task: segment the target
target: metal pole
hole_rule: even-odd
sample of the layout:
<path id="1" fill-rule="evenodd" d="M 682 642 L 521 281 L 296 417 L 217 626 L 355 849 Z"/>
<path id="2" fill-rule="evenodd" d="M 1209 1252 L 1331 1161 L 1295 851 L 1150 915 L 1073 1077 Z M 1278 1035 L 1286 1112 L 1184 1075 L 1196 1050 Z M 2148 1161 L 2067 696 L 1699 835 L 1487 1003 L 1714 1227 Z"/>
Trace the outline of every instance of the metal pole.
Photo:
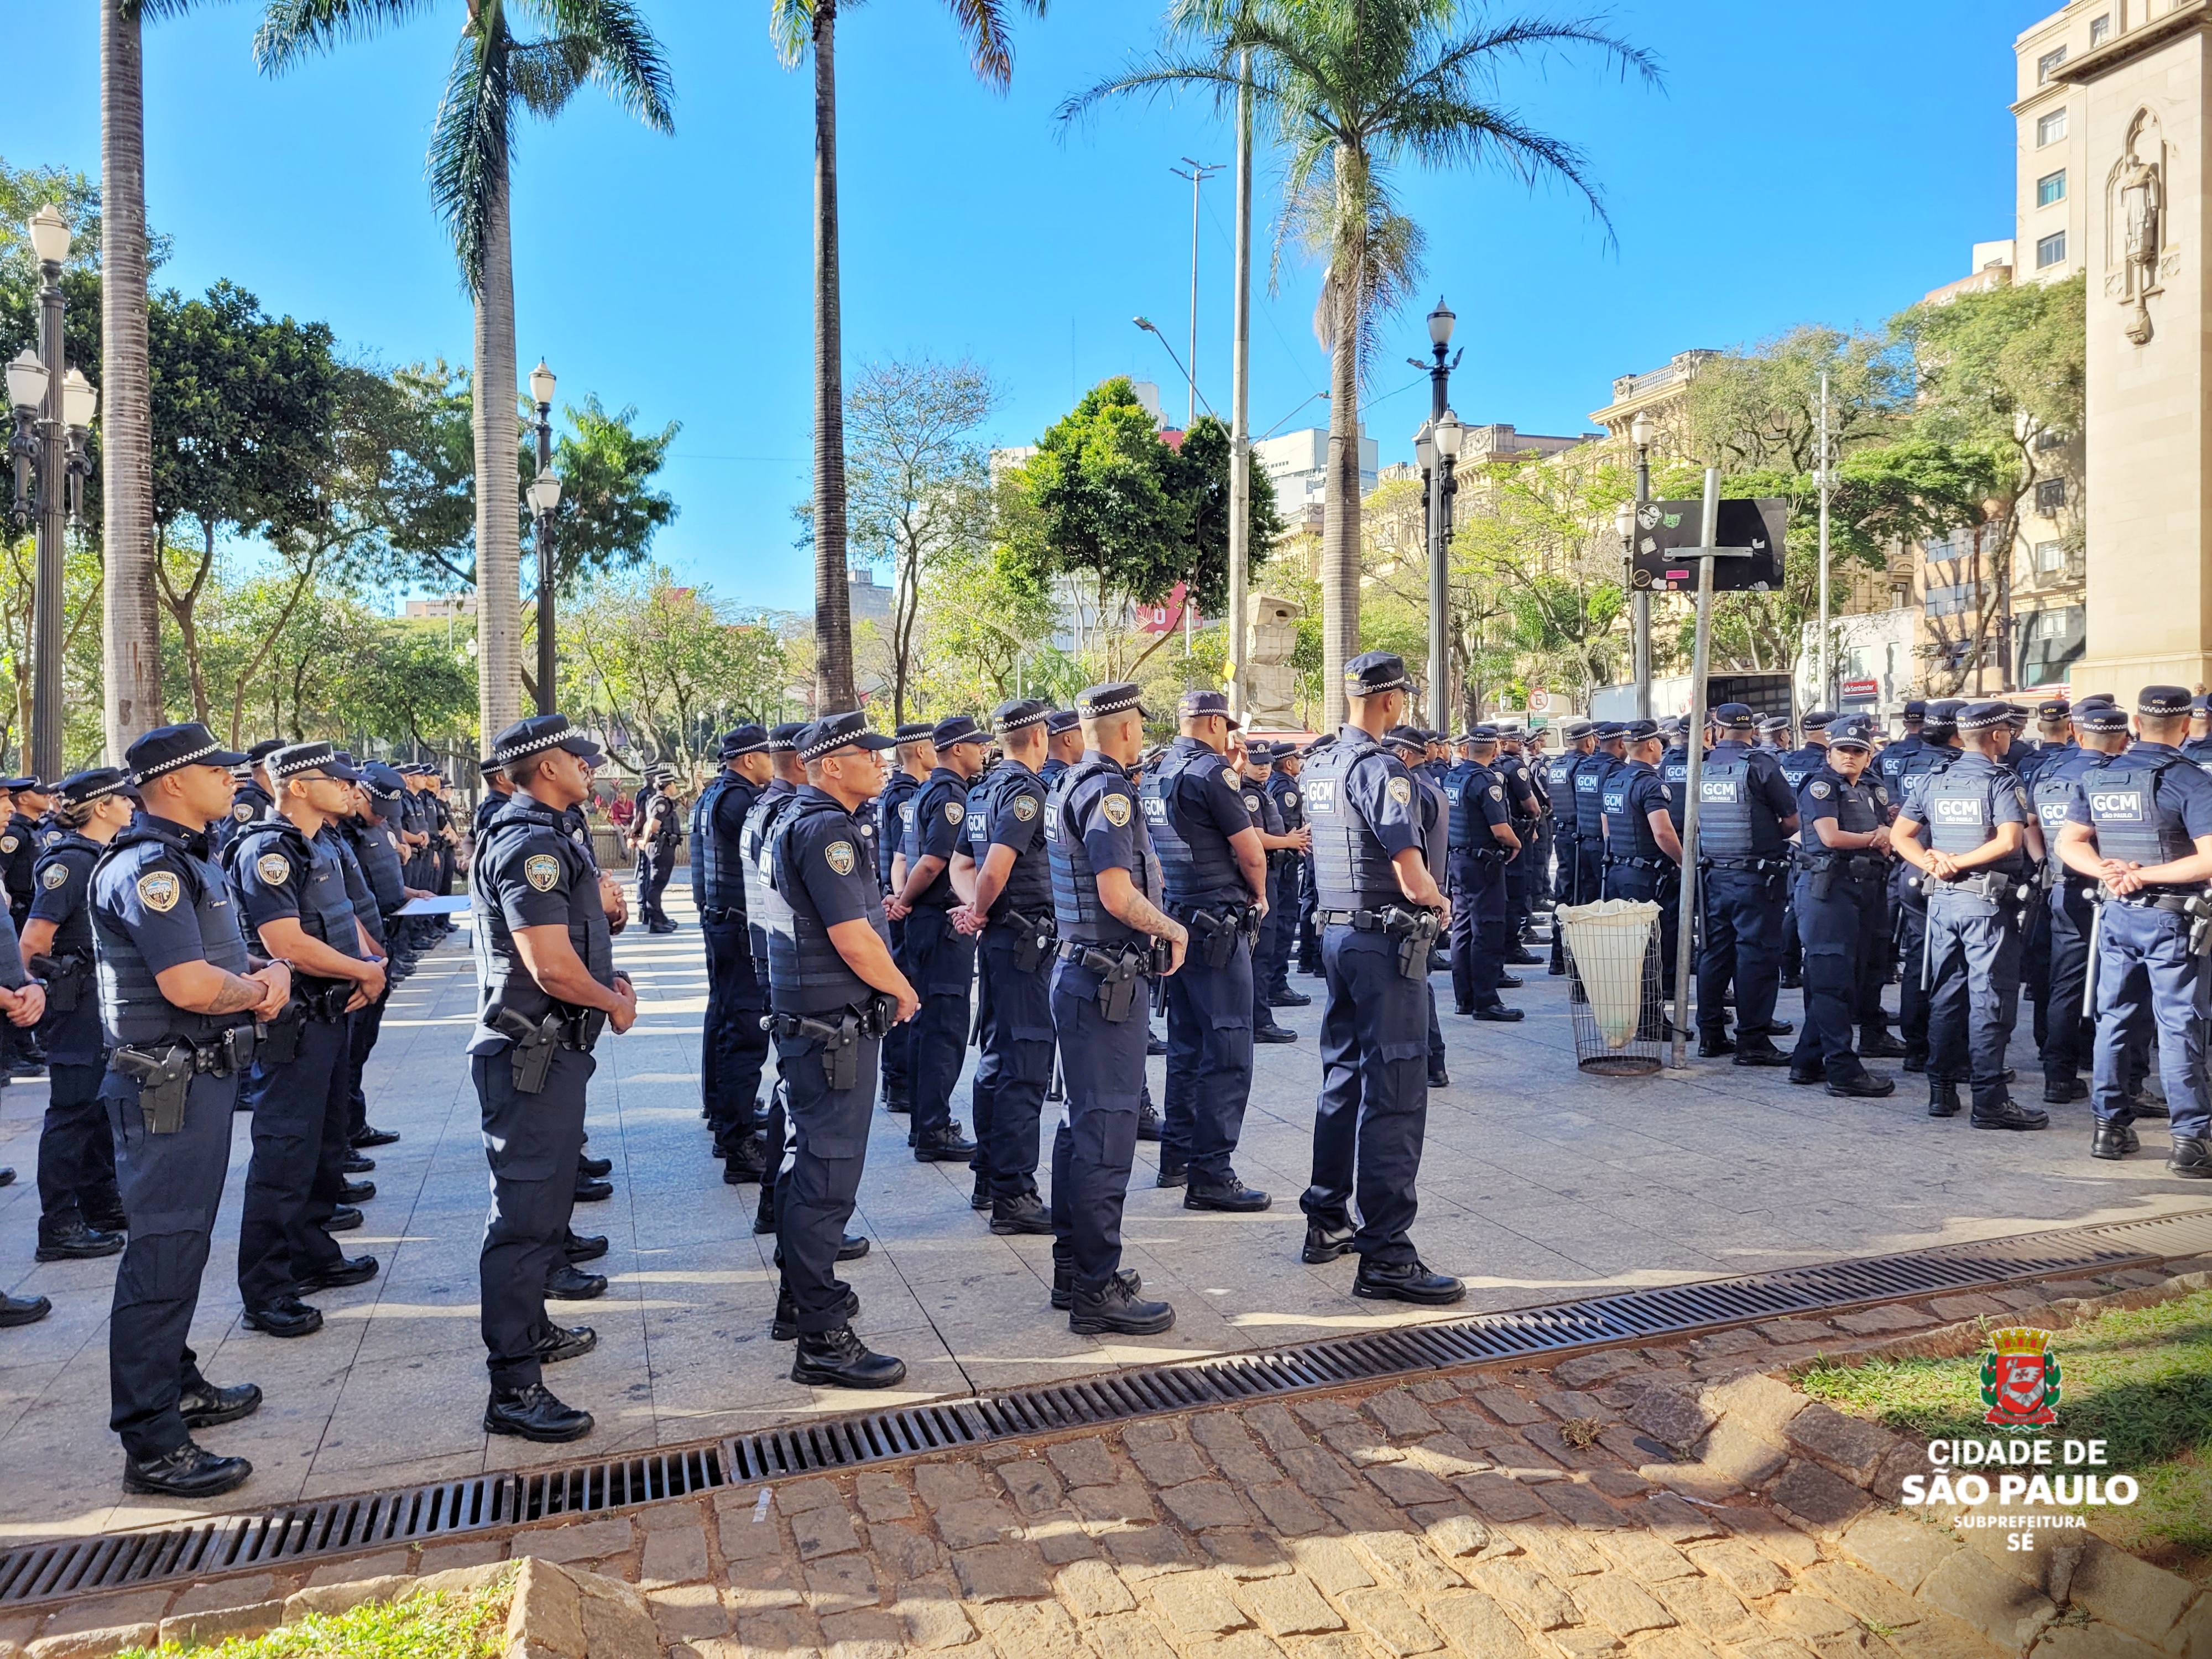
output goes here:
<path id="1" fill-rule="evenodd" d="M 33 654 L 33 682 L 28 769 L 49 785 L 61 775 L 63 740 L 62 659 L 65 516 L 68 486 L 64 412 L 64 312 L 60 263 L 40 262 L 41 353 L 49 375 L 45 414 L 40 425 Z"/>
<path id="2" fill-rule="evenodd" d="M 1251 451 L 1249 419 L 1249 353 L 1251 234 L 1253 94 L 1249 51 L 1243 54 L 1238 97 L 1232 350 L 1231 436 L 1232 442 L 1229 540 L 1229 604 L 1226 691 L 1232 716 L 1243 720 L 1247 705 L 1249 633 L 1249 513 Z"/>
<path id="3" fill-rule="evenodd" d="M 1431 722 L 1434 730 L 1450 731 L 1446 708 L 1449 672 L 1446 636 L 1448 623 L 1449 480 L 1451 465 L 1438 449 L 1431 477 L 1428 547 L 1429 568 L 1429 642 L 1428 660 Z M 1449 406 L 1448 343 L 1432 344 L 1431 426 L 1439 424 Z"/>
<path id="4" fill-rule="evenodd" d="M 1820 379 L 1819 445 L 1819 536 L 1818 609 L 1819 614 L 1817 701 L 1822 708 L 1832 704 L 1830 623 L 1830 510 L 1831 481 L 1829 415 L 1829 375 L 1824 370 Z"/>
<path id="5" fill-rule="evenodd" d="M 1698 901 L 1697 854 L 1705 732 L 1707 717 L 1710 617 L 1713 591 L 1719 498 L 1719 468 L 1707 467 L 1705 476 L 1700 541 L 1700 562 L 1694 636 L 1691 720 L 1686 744 L 1687 763 L 1684 809 L 1673 1028 L 1673 1067 L 1680 1071 L 1686 1065 L 1686 1026 L 1690 1005 L 1692 953 Z"/>
<path id="6" fill-rule="evenodd" d="M 1648 589 L 1633 586 L 1635 531 L 1632 532 L 1629 553 L 1632 590 L 1633 672 L 1636 691 L 1636 714 L 1640 720 L 1652 718 L 1651 679 L 1650 595 Z M 1637 445 L 1636 449 L 1636 504 L 1639 508 L 1650 500 L 1650 478 L 1648 445 Z"/>
<path id="7" fill-rule="evenodd" d="M 553 514 L 542 512 L 537 515 L 534 534 L 536 545 L 538 588 L 537 607 L 538 647 L 538 711 L 542 714 L 556 712 L 556 671 Z M 550 403 L 538 404 L 537 454 L 538 476 L 543 477 L 550 471 L 551 450 Z"/>

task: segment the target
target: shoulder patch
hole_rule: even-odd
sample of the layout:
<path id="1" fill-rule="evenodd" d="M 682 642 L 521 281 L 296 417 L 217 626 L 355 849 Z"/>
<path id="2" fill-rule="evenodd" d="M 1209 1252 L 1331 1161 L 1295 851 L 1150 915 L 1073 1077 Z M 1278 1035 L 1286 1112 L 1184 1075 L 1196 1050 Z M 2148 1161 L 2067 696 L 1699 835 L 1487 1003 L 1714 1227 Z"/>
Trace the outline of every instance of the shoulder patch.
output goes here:
<path id="1" fill-rule="evenodd" d="M 1488 792 L 1491 798 L 1495 800 L 1502 800 L 1505 795 L 1503 787 L 1492 785 Z"/>
<path id="2" fill-rule="evenodd" d="M 549 892 L 558 882 L 560 875 L 560 861 L 549 853 L 528 856 L 524 862 L 525 878 L 534 890 Z"/>
<path id="3" fill-rule="evenodd" d="M 1259 796 L 1255 793 L 1249 793 L 1243 797 L 1247 811 L 1255 813 L 1261 810 Z"/>
<path id="4" fill-rule="evenodd" d="M 849 875 L 855 866 L 855 852 L 851 842 L 841 840 L 828 844 L 824 849 L 824 860 L 832 872 L 841 877 Z"/>
<path id="5" fill-rule="evenodd" d="M 282 853 L 269 853 L 256 860 L 255 871 L 264 882 L 272 885 L 283 884 L 289 880 L 291 872 L 289 860 Z"/>
<path id="6" fill-rule="evenodd" d="M 65 864 L 56 862 L 48 866 L 41 879 L 44 886 L 49 890 L 57 889 L 64 884 L 69 878 L 69 872 Z"/>
<path id="7" fill-rule="evenodd" d="M 1388 782 L 1387 792 L 1390 799 L 1401 805 L 1409 804 L 1413 797 L 1413 785 L 1409 778 L 1402 777 L 1393 777 Z"/>
<path id="8" fill-rule="evenodd" d="M 1815 781 L 1810 786 L 1810 793 L 1815 799 L 1826 799 L 1832 793 L 1832 787 L 1824 781 Z"/>
<path id="9" fill-rule="evenodd" d="M 1889 800 L 1889 793 L 1885 786 L 1877 784 L 1873 790 L 1875 799 L 1881 804 L 1887 805 Z"/>
<path id="10" fill-rule="evenodd" d="M 1034 818 L 1039 810 L 1036 798 L 1025 793 L 1018 795 L 1012 803 L 1012 811 L 1016 818 L 1025 823 Z"/>
<path id="11" fill-rule="evenodd" d="M 947 800 L 944 809 L 945 819 L 949 823 L 958 824 L 965 816 L 965 808 L 963 803 L 957 800 Z"/>
<path id="12" fill-rule="evenodd" d="M 251 821 L 252 815 L 252 808 L 250 803 L 240 802 L 234 804 L 232 809 L 232 816 L 236 822 L 242 823 Z"/>
<path id="13" fill-rule="evenodd" d="M 179 877 L 173 872 L 163 870 L 150 870 L 141 875 L 135 884 L 143 903 L 157 913 L 166 914 L 176 906 L 181 893 L 181 885 Z"/>
<path id="14" fill-rule="evenodd" d="M 1101 802 L 1101 810 L 1108 823 L 1116 828 L 1127 826 L 1131 818 L 1130 798 L 1125 793 L 1114 792 L 1104 794 Z"/>
<path id="15" fill-rule="evenodd" d="M 1283 798 L 1283 803 L 1285 806 L 1295 807 L 1298 803 L 1299 799 L 1298 793 L 1295 790 L 1289 790 L 1285 792 Z"/>
<path id="16" fill-rule="evenodd" d="M 912 799 L 909 798 L 898 802 L 897 808 L 902 822 L 910 825 L 913 819 L 914 808 Z"/>
<path id="17" fill-rule="evenodd" d="M 18 836 L 11 833 L 0 836 L 0 853 L 11 854 L 16 850 L 21 843 Z"/>
<path id="18" fill-rule="evenodd" d="M 2016 787 L 2014 791 L 2017 804 L 2024 811 L 2028 805 L 2028 796 L 2025 788 Z"/>

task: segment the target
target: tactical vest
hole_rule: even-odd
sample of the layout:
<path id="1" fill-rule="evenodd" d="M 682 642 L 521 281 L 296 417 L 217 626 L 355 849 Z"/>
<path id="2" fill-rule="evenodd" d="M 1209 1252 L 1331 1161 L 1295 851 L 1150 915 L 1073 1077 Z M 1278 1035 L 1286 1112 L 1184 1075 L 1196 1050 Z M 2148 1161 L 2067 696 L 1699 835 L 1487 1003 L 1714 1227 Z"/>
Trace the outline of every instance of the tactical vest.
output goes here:
<path id="1" fill-rule="evenodd" d="M 1574 773 L 1575 815 L 1577 840 L 1595 844 L 1601 836 L 1602 792 L 1605 781 L 1620 764 L 1611 755 L 1601 750 L 1584 757 Z"/>
<path id="2" fill-rule="evenodd" d="M 1326 908 L 1357 908 L 1403 902 L 1393 861 L 1349 800 L 1347 787 L 1355 765 L 1383 751 L 1372 738 L 1361 732 L 1330 745 L 1313 760 L 1303 779 L 1313 844 L 1317 900 Z"/>
<path id="3" fill-rule="evenodd" d="M 1996 831 L 1991 818 L 1991 793 L 1997 787 L 2011 787 L 1995 773 L 1979 770 L 1960 773 L 1948 760 L 1936 765 L 1928 775 L 1920 792 L 1920 812 L 1929 831 L 1929 848 L 1952 855 L 1972 853 L 1995 837 Z"/>
<path id="4" fill-rule="evenodd" d="M 1667 793 L 1668 814 L 1679 838 L 1684 827 L 1688 774 L 1688 749 L 1680 745 L 1666 750 L 1657 769 Z"/>
<path id="5" fill-rule="evenodd" d="M 1440 888 L 1447 880 L 1449 873 L 1447 841 L 1449 833 L 1450 805 L 1440 785 L 1433 781 L 1425 771 L 1414 771 L 1414 781 L 1422 796 L 1422 849 L 1425 861 Z"/>
<path id="6" fill-rule="evenodd" d="M 1547 799 L 1555 803 L 1573 801 L 1573 778 L 1578 763 L 1583 758 L 1578 752 L 1568 751 L 1553 758 L 1546 768 Z M 1556 811 L 1555 835 L 1571 841 L 1577 833 L 1576 815 L 1571 806 L 1566 810 Z"/>
<path id="7" fill-rule="evenodd" d="M 1488 789 L 1505 787 L 1500 775 L 1477 763 L 1468 763 L 1448 775 L 1443 788 L 1449 810 L 1449 848 L 1458 852 L 1479 852 L 1494 849 L 1498 843 L 1480 800 Z"/>
<path id="8" fill-rule="evenodd" d="M 1285 825 L 1285 833 L 1294 833 L 1304 825 L 1303 798 L 1296 780 L 1279 773 L 1268 781 L 1267 792 L 1273 801 Z"/>
<path id="9" fill-rule="evenodd" d="M 235 884 L 241 861 L 281 857 L 294 871 L 305 871 L 304 890 L 300 894 L 298 918 L 305 932 L 319 941 L 350 957 L 360 955 L 353 930 L 355 914 L 336 852 L 327 845 L 310 840 L 287 818 L 263 819 L 242 830 L 224 854 L 222 862 Z M 241 924 L 246 924 L 241 905 Z"/>
<path id="10" fill-rule="evenodd" d="M 788 908 L 767 880 L 767 859 L 769 837 L 775 823 L 796 798 L 797 790 L 779 779 L 761 793 L 748 813 L 740 836 L 745 911 L 749 922 L 752 953 L 757 964 L 765 964 L 770 957 L 770 935 L 775 928 L 789 929 Z"/>
<path id="11" fill-rule="evenodd" d="M 1646 864 L 1663 860 L 1663 854 L 1651 830 L 1646 812 L 1632 805 L 1632 786 L 1638 777 L 1653 775 L 1653 769 L 1644 763 L 1632 762 L 1614 769 L 1605 780 L 1603 789 L 1603 811 L 1607 832 L 1607 860 L 1613 865 L 1637 861 Z"/>
<path id="12" fill-rule="evenodd" d="M 903 846 L 905 830 L 911 819 L 911 799 L 920 782 L 903 770 L 894 771 L 878 798 L 878 820 L 877 852 L 879 884 L 888 890 L 890 884 L 892 860 Z"/>
<path id="13" fill-rule="evenodd" d="M 1906 769 L 1913 756 L 1925 749 L 1925 740 L 1917 733 L 1911 733 L 1885 748 L 1877 757 L 1874 765 L 1894 793 L 1901 799 L 1903 781 L 1906 775 Z"/>
<path id="14" fill-rule="evenodd" d="M 512 1009 L 526 1019 L 542 1020 L 555 1002 L 533 979 L 516 952 L 501 908 L 489 884 L 507 859 L 520 854 L 532 830 L 549 830 L 559 853 L 543 850 L 526 856 L 557 856 L 562 860 L 571 884 L 568 930 L 572 947 L 593 978 L 605 987 L 613 985 L 612 936 L 599 895 L 599 868 L 568 834 L 564 817 L 519 793 L 493 821 L 472 861 L 470 877 L 473 914 L 480 921 L 471 929 L 479 992 L 480 1024 L 472 1043 L 501 1037 L 485 1024 L 495 1004 Z"/>
<path id="15" fill-rule="evenodd" d="M 1019 764 L 1008 763 L 996 769 L 986 793 L 981 817 L 984 826 L 977 849 L 979 865 L 989 848 L 988 827 L 1008 811 L 1020 823 L 1029 823 L 1036 814 L 1045 811 L 1045 803 L 1039 796 L 1040 777 Z M 1000 919 L 1011 909 L 1034 918 L 1052 909 L 1053 893 L 1048 856 L 1042 848 L 1035 845 L 1017 854 L 999 897 L 991 907 L 990 916 Z M 1023 799 L 1030 802 L 1031 817 L 1024 817 Z"/>
<path id="16" fill-rule="evenodd" d="M 381 915 L 388 918 L 406 902 L 399 850 L 392 830 L 380 819 L 375 823 L 351 826 L 354 845 L 363 878 L 374 897 Z M 480 821 L 477 834 L 479 846 L 489 826 L 489 816 Z M 502 808 L 507 798 L 499 798 Z"/>
<path id="17" fill-rule="evenodd" d="M 1751 799 L 1751 767 L 1749 755 L 1741 752 L 1729 756 L 1708 756 L 1699 775 L 1700 799 L 1698 852 L 1701 858 L 1717 861 L 1749 859 L 1758 856 Z"/>
<path id="18" fill-rule="evenodd" d="M 1826 750 L 1820 746 L 1809 744 L 1780 756 L 1781 769 L 1793 794 L 1799 791 L 1808 779 L 1826 765 Z"/>
<path id="19" fill-rule="evenodd" d="M 2094 750 L 2082 750 L 2092 758 L 2088 765 L 2077 764 L 2070 757 L 2040 768 L 2031 788 L 2031 801 L 2045 838 L 2047 860 L 2055 871 L 2063 868 L 2058 853 L 2058 838 L 2065 824 L 2075 785 L 2087 782 L 2087 776 L 2102 769 L 2107 757 Z"/>
<path id="20" fill-rule="evenodd" d="M 1156 766 L 1147 771 L 1139 787 L 1141 805 L 1160 862 L 1167 902 L 1185 905 L 1242 902 L 1249 892 L 1225 833 L 1218 826 L 1189 811 L 1184 792 L 1202 787 L 1212 775 L 1226 769 L 1226 762 L 1212 750 L 1189 740 L 1179 740 Z M 1231 776 L 1231 782 L 1241 798 L 1257 795 L 1257 787 Z M 1260 827 L 1255 811 L 1253 827 Z"/>
<path id="21" fill-rule="evenodd" d="M 46 890 L 48 867 L 74 866 L 75 873 L 87 879 L 82 892 L 89 898 L 88 873 L 104 850 L 101 844 L 74 832 L 65 831 L 61 839 L 46 850 L 34 870 L 34 894 Z M 83 902 L 57 924 L 51 955 L 91 951 L 94 945 L 88 903 Z"/>
<path id="22" fill-rule="evenodd" d="M 349 872 L 350 878 L 343 881 L 349 905 L 357 921 L 380 947 L 386 940 L 382 916 L 375 895 L 369 887 L 356 848 L 360 838 L 358 826 L 349 821 L 333 821 L 325 832 L 343 872 Z"/>
<path id="23" fill-rule="evenodd" d="M 746 915 L 748 891 L 741 843 L 744 817 L 757 795 L 750 783 L 726 772 L 712 781 L 702 793 L 699 813 L 693 823 L 691 864 L 695 899 L 702 910 L 711 908 Z M 738 808 L 738 833 L 732 837 L 721 831 L 726 806 L 733 796 Z"/>
<path id="24" fill-rule="evenodd" d="M 223 1030 L 251 1021 L 251 1014 L 205 1015 L 179 1009 L 161 994 L 155 974 L 128 932 L 94 902 L 90 908 L 95 943 L 97 981 L 102 1030 L 107 1046 L 153 1045 L 179 1039 L 204 1046 Z M 133 855 L 133 848 L 148 846 L 169 851 L 180 873 L 179 901 L 191 903 L 200 931 L 203 958 L 220 969 L 242 976 L 248 969 L 248 957 L 237 906 L 221 867 L 204 854 L 191 851 L 187 833 L 167 823 L 158 827 L 143 819 L 122 830 L 101 856 L 92 875 L 95 896 L 105 884 L 137 881 L 148 855 Z"/>
<path id="25" fill-rule="evenodd" d="M 708 838 L 708 815 L 726 786 L 729 775 L 726 770 L 711 778 L 694 802 L 689 826 L 692 853 L 690 861 L 690 881 L 695 907 L 703 912 L 708 907 L 704 846 Z"/>
<path id="26" fill-rule="evenodd" d="M 2168 863 L 2194 855 L 2196 846 L 2177 814 L 2160 810 L 2157 800 L 2158 777 L 2169 768 L 2189 763 L 2179 754 L 2151 757 L 2125 751 L 2080 781 L 2096 831 L 2098 851 L 2103 857 L 2149 866 Z"/>
<path id="27" fill-rule="evenodd" d="M 1146 937 L 1107 911 L 1098 896 L 1097 875 L 1090 862 L 1081 825 L 1072 816 L 1085 782 L 1109 770 L 1120 771 L 1115 763 L 1097 754 L 1088 754 L 1067 768 L 1053 785 L 1046 804 L 1046 836 L 1052 898 L 1058 931 L 1062 939 L 1109 945 L 1140 939 Z M 1143 889 L 1143 872 L 1133 872 L 1133 880 Z"/>
<path id="28" fill-rule="evenodd" d="M 1824 764 L 1808 777 L 1808 785 L 1826 784 L 1836 806 L 1836 822 L 1840 830 L 1852 834 L 1868 834 L 1881 825 L 1883 817 L 1872 786 L 1863 773 L 1858 782 L 1849 782 Z M 1802 812 L 1801 794 L 1801 816 L 1804 818 L 1803 850 L 1811 856 L 1837 855 L 1837 850 L 1823 847 L 1811 826 L 1810 815 Z"/>
<path id="29" fill-rule="evenodd" d="M 832 813 L 851 823 L 850 817 L 836 801 L 815 797 L 794 798 L 795 805 L 779 813 L 769 834 L 765 861 L 766 887 L 781 909 L 782 922 L 769 937 L 769 980 L 771 1006 L 780 1013 L 809 1014 L 859 1006 L 872 994 L 871 988 L 845 963 L 806 893 L 802 878 L 793 861 L 793 833 L 805 822 Z M 880 902 L 872 896 L 866 919 L 880 936 L 888 937 Z"/>
<path id="30" fill-rule="evenodd" d="M 921 854 L 921 836 L 931 814 L 945 812 L 949 806 L 959 811 L 961 823 L 954 824 L 956 844 L 965 838 L 961 825 L 965 820 L 965 802 L 969 784 L 943 767 L 919 786 L 909 803 L 910 811 L 901 837 L 908 862 L 909 878 Z M 949 908 L 959 901 L 950 880 L 949 870 L 941 871 L 915 902 L 915 908 Z"/>

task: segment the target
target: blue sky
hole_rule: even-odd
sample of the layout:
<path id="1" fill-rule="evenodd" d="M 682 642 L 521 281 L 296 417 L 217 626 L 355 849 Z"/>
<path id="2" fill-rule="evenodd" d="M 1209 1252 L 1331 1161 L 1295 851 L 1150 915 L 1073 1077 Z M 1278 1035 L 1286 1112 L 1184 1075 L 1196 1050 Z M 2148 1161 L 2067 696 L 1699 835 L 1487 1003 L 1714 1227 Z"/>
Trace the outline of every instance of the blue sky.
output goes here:
<path id="1" fill-rule="evenodd" d="M 1655 367 L 1680 349 L 1750 343 L 1803 320 L 1869 325 L 1967 270 L 1970 243 L 2012 234 L 2012 37 L 2047 8 L 1981 0 L 1867 0 L 1844 10 L 1752 0 L 1644 0 L 1614 9 L 1612 26 L 1661 57 L 1666 87 L 1656 94 L 1568 60 L 1506 71 L 1498 100 L 1587 151 L 1617 232 L 1611 244 L 1577 198 L 1490 174 L 1401 175 L 1402 205 L 1428 232 L 1426 294 L 1449 298 L 1466 352 L 1452 398 L 1463 420 L 1579 432 L 1617 374 Z M 776 64 L 762 4 L 643 0 L 675 71 L 677 137 L 650 135 L 586 88 L 558 125 L 526 130 L 517 161 L 514 221 L 520 361 L 550 360 L 563 390 L 684 426 L 665 477 L 682 510 L 653 550 L 682 574 L 744 604 L 809 608 L 812 581 L 788 512 L 809 491 L 811 76 Z M 882 0 L 841 16 L 839 54 L 847 362 L 917 354 L 974 357 L 1005 387 L 993 440 L 1027 443 L 1085 387 L 1117 372 L 1158 380 L 1170 412 L 1184 404 L 1177 371 L 1129 318 L 1148 314 L 1182 349 L 1188 324 L 1189 186 L 1168 172 L 1182 156 L 1230 162 L 1234 137 L 1207 106 L 1125 106 L 1066 133 L 1052 118 L 1060 99 L 1121 65 L 1156 36 L 1153 0 L 1066 0 L 1018 27 L 1013 88 L 1001 98 L 974 82 L 942 7 Z M 470 313 L 427 202 L 422 154 L 463 4 L 449 0 L 428 18 L 268 82 L 249 59 L 256 5 L 223 4 L 147 30 L 149 216 L 175 242 L 161 280 L 191 290 L 230 276 L 275 309 L 329 321 L 351 349 L 384 363 L 470 356 Z M 0 102 L 0 155 L 98 169 L 95 9 L 48 4 L 11 7 L 9 96 Z M 1310 324 L 1316 272 L 1293 257 L 1253 323 L 1253 424 L 1265 432 L 1327 380 Z M 1227 174 L 1200 219 L 1200 388 L 1226 410 L 1231 273 Z M 1424 347 L 1425 300 L 1391 323 L 1366 416 L 1386 461 L 1404 457 L 1425 406 L 1402 359 Z M 1264 156 L 1255 198 L 1264 216 L 1279 180 Z M 1291 424 L 1323 423 L 1317 403 Z"/>

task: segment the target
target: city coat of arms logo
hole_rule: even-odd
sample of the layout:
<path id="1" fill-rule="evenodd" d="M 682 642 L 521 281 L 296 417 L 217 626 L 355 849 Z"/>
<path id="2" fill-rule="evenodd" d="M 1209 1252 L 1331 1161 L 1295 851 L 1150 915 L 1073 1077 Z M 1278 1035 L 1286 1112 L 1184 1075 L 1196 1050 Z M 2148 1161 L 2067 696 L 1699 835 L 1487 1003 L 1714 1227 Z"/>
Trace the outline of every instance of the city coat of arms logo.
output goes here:
<path id="1" fill-rule="evenodd" d="M 2051 1333 L 2035 1328 L 2013 1328 L 1994 1332 L 1991 1348 L 1984 1354 L 1981 1382 L 1986 1423 L 2001 1428 L 2056 1425 L 2055 1409 L 2062 1398 L 2062 1371 L 2057 1358 L 2046 1351 Z"/>

